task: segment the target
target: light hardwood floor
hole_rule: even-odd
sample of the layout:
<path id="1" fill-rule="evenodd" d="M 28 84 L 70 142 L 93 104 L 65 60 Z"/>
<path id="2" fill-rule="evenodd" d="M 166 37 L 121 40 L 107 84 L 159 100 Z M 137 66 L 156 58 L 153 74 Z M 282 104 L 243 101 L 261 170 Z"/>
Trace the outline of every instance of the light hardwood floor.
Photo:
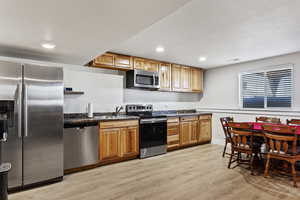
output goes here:
<path id="1" fill-rule="evenodd" d="M 172 152 L 165 155 L 141 160 L 135 160 L 106 166 L 66 176 L 63 182 L 9 195 L 9 200 L 92 200 L 125 199 L 145 200 L 149 199 L 162 200 L 176 199 L 181 200 L 189 199 L 214 200 L 218 199 L 223 200 L 252 199 L 271 200 L 287 200 L 300 199 L 300 189 L 293 188 L 291 182 L 285 178 L 264 178 L 261 176 L 251 176 L 249 171 L 243 168 L 238 167 L 233 169 L 227 169 L 228 158 L 221 158 L 222 146 L 209 144 Z"/>

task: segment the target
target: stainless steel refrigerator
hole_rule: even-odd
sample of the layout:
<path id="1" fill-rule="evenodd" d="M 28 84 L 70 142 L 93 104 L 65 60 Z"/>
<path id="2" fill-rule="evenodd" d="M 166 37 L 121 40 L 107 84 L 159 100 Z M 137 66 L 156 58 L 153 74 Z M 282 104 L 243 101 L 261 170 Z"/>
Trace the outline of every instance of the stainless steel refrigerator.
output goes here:
<path id="1" fill-rule="evenodd" d="M 10 124 L 8 130 L 8 137 L 7 142 L 2 145 L 2 156 L 3 162 L 9 162 L 13 165 L 9 174 L 8 189 L 17 188 L 22 188 L 43 182 L 61 180 L 63 176 L 63 72 L 61 68 L 4 62 L 0 61 L 0 101 L 10 101 L 13 105 L 12 113 L 10 116 Z"/>

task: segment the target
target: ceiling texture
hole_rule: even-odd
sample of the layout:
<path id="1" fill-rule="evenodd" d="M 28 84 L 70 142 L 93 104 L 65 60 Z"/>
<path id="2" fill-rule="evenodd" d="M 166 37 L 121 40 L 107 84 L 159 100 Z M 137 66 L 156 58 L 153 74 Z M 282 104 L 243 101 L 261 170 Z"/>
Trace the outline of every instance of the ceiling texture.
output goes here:
<path id="1" fill-rule="evenodd" d="M 300 14 L 300 0 L 253 0 L 249 1 L 233 0 L 112 0 L 58 0 L 44 1 L 28 0 L 24 1 L 14 0 L 2 0 L 0 10 L 0 55 L 72 64 L 85 64 L 98 55 L 110 51 L 205 68 L 210 68 L 265 58 L 300 51 L 300 28 L 299 24 Z M 56 44 L 56 48 L 52 50 L 46 50 L 41 47 L 42 42 L 51 42 Z M 159 44 L 165 48 L 165 52 L 159 54 L 154 50 Z M 200 55 L 208 58 L 205 62 L 199 62 Z"/>
<path id="2" fill-rule="evenodd" d="M 188 0 L 120 0 L 37 0 L 1 0 L 0 13 L 0 56 L 8 56 L 72 64 L 85 64 L 98 55 L 120 44 L 149 26 L 170 14 L 188 2 Z M 52 50 L 43 49 L 40 44 L 44 42 L 51 42 L 55 44 L 56 48 Z"/>
<path id="3" fill-rule="evenodd" d="M 210 68 L 265 58 L 300 51 L 300 26 L 299 24 L 300 14 L 299 10 L 300 6 L 300 0 L 253 0 L 249 1 L 243 0 L 193 0 L 175 12 L 149 27 L 142 32 L 134 36 L 111 51 L 144 57 L 206 68 Z M 155 52 L 155 48 L 159 45 L 165 46 L 165 52 L 160 54 Z M 205 62 L 199 62 L 200 55 L 208 58 Z"/>

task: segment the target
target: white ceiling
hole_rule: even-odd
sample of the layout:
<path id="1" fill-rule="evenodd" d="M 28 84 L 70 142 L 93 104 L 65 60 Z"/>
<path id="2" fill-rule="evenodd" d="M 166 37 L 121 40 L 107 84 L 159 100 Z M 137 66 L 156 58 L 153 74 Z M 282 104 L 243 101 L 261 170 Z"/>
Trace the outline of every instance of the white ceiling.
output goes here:
<path id="1" fill-rule="evenodd" d="M 253 0 L 249 1 L 243 0 L 193 0 L 173 13 L 159 21 L 120 45 L 117 49 L 113 47 L 111 51 L 144 57 L 206 68 L 209 68 L 264 58 L 279 55 L 300 51 L 300 11 L 300 0 Z M 165 52 L 160 54 L 156 53 L 155 48 L 159 45 L 165 46 Z M 197 59 L 201 56 L 206 56 L 208 61 L 201 63 Z M 236 58 L 240 58 L 239 62 L 231 61 Z"/>
<path id="2" fill-rule="evenodd" d="M 74 64 L 85 64 L 96 56 L 108 50 L 117 46 L 142 30 L 183 6 L 188 0 L 120 0 L 50 0 L 46 1 L 42 0 L 1 0 L 0 13 L 0 55 L 42 60 Z M 45 50 L 39 45 L 45 41 L 52 41 L 57 47 L 53 50 Z"/>

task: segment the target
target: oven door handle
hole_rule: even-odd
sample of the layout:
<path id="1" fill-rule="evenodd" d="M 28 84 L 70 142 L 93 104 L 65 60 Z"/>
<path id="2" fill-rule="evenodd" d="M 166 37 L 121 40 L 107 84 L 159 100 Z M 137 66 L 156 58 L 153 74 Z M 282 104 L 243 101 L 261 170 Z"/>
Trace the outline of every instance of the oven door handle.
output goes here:
<path id="1" fill-rule="evenodd" d="M 156 123 L 163 122 L 167 122 L 167 118 L 151 118 L 149 119 L 142 119 L 140 120 L 140 124 L 145 124 Z"/>

